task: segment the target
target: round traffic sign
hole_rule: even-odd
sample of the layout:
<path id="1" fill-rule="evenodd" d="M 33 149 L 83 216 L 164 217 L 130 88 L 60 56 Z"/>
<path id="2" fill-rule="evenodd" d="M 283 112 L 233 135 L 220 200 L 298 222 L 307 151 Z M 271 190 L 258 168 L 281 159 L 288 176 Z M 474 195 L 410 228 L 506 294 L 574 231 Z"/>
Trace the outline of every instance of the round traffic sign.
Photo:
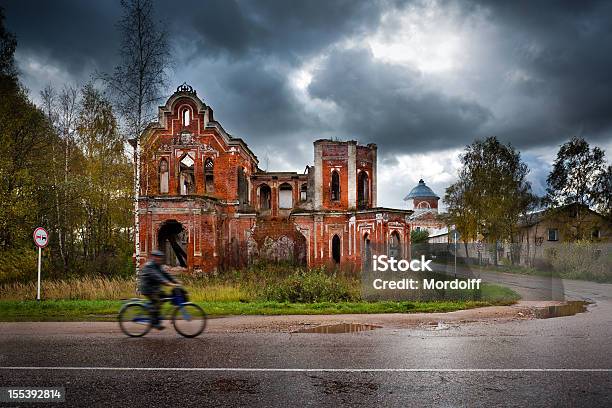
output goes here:
<path id="1" fill-rule="evenodd" d="M 47 246 L 48 242 L 48 233 L 43 227 L 39 227 L 35 229 L 33 236 L 35 245 L 40 248 Z"/>

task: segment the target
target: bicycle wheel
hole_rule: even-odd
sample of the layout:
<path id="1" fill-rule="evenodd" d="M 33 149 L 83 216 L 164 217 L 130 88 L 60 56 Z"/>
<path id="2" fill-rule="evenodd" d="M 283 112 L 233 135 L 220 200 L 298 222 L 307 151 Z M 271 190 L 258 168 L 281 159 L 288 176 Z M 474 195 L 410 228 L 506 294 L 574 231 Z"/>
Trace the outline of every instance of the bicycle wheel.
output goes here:
<path id="1" fill-rule="evenodd" d="M 118 317 L 120 327 L 123 333 L 131 337 L 142 337 L 150 331 L 152 326 L 152 317 L 148 308 L 140 303 L 127 303 L 120 310 Z"/>
<path id="2" fill-rule="evenodd" d="M 207 317 L 203 309 L 199 306 L 193 303 L 188 302 L 180 305 L 174 309 L 172 316 L 172 322 L 176 331 L 183 336 L 190 338 L 195 337 L 202 333 L 206 326 Z"/>

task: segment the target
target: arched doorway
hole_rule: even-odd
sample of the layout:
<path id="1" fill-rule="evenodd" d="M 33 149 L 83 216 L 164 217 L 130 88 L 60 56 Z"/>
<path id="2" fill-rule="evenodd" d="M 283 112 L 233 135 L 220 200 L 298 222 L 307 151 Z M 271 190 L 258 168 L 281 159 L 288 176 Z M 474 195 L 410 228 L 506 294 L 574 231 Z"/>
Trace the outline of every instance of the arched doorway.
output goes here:
<path id="1" fill-rule="evenodd" d="M 392 257 L 399 260 L 402 257 L 401 242 L 399 234 L 397 231 L 395 231 L 391 233 L 389 241 L 389 255 L 390 259 Z"/>
<path id="2" fill-rule="evenodd" d="M 340 239 L 338 235 L 334 235 L 332 239 L 332 256 L 334 263 L 339 264 L 341 260 L 341 243 Z"/>
<path id="3" fill-rule="evenodd" d="M 171 266 L 178 266 L 187 267 L 187 255 L 186 251 L 188 238 L 187 232 L 181 223 L 175 220 L 166 220 L 161 226 L 158 233 L 158 248 L 165 253 L 165 264 Z"/>

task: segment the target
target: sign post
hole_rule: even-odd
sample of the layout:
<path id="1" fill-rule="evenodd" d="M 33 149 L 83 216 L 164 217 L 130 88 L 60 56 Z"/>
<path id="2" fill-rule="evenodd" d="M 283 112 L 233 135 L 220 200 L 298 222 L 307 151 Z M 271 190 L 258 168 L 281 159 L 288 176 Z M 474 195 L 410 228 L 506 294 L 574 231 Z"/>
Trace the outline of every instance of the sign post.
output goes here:
<path id="1" fill-rule="evenodd" d="M 454 276 L 456 279 L 457 275 L 457 243 L 459 238 L 459 234 L 457 230 L 454 230 L 453 232 L 454 244 Z"/>
<path id="2" fill-rule="evenodd" d="M 48 243 L 48 233 L 43 227 L 39 227 L 35 229 L 33 236 L 35 245 L 38 247 L 38 265 L 37 288 L 37 295 L 36 299 L 40 301 L 41 281 L 41 264 L 42 250 Z"/>

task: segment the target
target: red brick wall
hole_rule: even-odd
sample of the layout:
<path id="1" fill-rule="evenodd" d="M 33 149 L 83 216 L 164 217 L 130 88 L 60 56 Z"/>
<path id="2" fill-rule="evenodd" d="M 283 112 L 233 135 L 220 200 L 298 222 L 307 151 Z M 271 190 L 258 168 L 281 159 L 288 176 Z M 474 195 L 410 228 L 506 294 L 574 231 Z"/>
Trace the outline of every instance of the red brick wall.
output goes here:
<path id="1" fill-rule="evenodd" d="M 414 207 L 415 209 L 418 208 L 418 204 L 422 202 L 424 202 L 428 203 L 430 207 L 428 207 L 434 209 L 438 208 L 438 199 L 432 198 L 420 198 L 414 200 Z"/>
<path id="2" fill-rule="evenodd" d="M 321 151 L 322 157 L 322 178 L 323 182 L 322 195 L 323 196 L 322 203 L 323 208 L 332 209 L 348 209 L 348 144 L 328 141 L 327 141 L 322 143 L 322 147 Z M 338 170 L 340 178 L 340 201 L 331 201 L 331 182 L 333 170 Z"/>
<path id="3" fill-rule="evenodd" d="M 279 209 L 279 186 L 284 183 L 292 185 L 294 210 L 300 206 L 300 186 L 308 181 L 308 175 L 273 173 L 257 173 L 257 163 L 242 146 L 227 143 L 217 129 L 205 128 L 205 114 L 196 111 L 203 106 L 190 97 L 180 96 L 165 117 L 166 128 L 149 131 L 143 141 L 140 213 L 141 248 L 144 256 L 157 247 L 158 230 L 168 220 L 175 220 L 181 223 L 188 235 L 186 251 L 189 270 L 209 272 L 217 269 L 244 266 L 263 254 L 277 258 L 286 256 L 285 244 L 290 244 L 293 252 L 291 258 L 297 263 L 307 263 L 311 266 L 332 265 L 332 237 L 337 234 L 341 241 L 341 268 L 360 269 L 363 235 L 368 232 L 373 245 L 385 251 L 392 231 L 398 231 L 402 244 L 409 249 L 409 227 L 404 220 L 405 213 L 392 211 L 374 212 L 348 212 L 349 154 L 349 142 L 319 141 L 321 148 L 322 201 L 323 211 L 316 213 Z M 270 212 L 257 214 L 244 207 L 238 210 L 238 167 L 243 167 L 250 184 L 250 204 L 255 210 L 259 208 L 258 189 L 264 183 L 271 188 L 271 208 Z M 359 182 L 358 171 L 367 171 L 371 203 L 374 187 L 374 146 L 356 146 L 355 167 L 355 183 Z M 179 160 L 188 152 L 194 160 L 195 194 L 191 196 L 179 196 Z M 158 169 L 160 158 L 166 158 L 169 165 L 169 194 L 160 194 Z M 214 192 L 208 195 L 205 190 L 204 163 L 208 156 L 214 160 Z M 340 201 L 331 201 L 331 173 L 336 168 L 340 176 Z M 190 109 L 192 116 L 189 126 L 183 126 L 181 112 L 186 108 Z M 192 132 L 192 140 L 188 143 L 179 136 L 184 131 Z M 206 106 L 210 120 L 213 113 Z M 409 256 L 409 251 L 404 249 L 404 256 Z M 310 191 L 308 196 L 313 197 L 315 192 Z"/>

